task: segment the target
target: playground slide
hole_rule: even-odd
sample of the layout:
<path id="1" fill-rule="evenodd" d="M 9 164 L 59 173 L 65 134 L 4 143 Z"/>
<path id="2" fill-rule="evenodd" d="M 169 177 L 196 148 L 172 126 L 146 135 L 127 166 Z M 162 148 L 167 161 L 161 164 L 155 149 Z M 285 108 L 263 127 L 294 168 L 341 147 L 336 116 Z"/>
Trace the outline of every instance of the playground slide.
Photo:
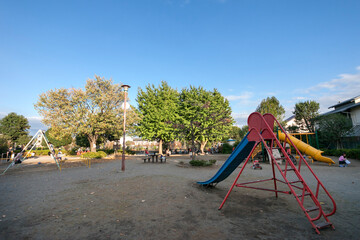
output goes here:
<path id="1" fill-rule="evenodd" d="M 214 176 L 210 179 L 207 181 L 202 182 L 198 182 L 198 184 L 205 185 L 207 185 L 217 183 L 222 181 L 228 177 L 249 155 L 255 143 L 255 141 L 250 141 L 247 139 L 248 133 L 239 144 L 233 152 Z"/>
<path id="2" fill-rule="evenodd" d="M 331 164 L 335 164 L 335 163 L 332 159 L 325 157 L 321 155 L 323 151 L 321 151 L 311 146 L 296 138 L 292 136 L 289 136 L 289 137 L 296 147 L 303 153 L 310 156 L 315 160 Z M 281 132 L 278 132 L 279 140 L 281 141 L 285 141 L 285 134 Z M 288 140 L 287 142 L 290 144 L 290 143 Z"/>

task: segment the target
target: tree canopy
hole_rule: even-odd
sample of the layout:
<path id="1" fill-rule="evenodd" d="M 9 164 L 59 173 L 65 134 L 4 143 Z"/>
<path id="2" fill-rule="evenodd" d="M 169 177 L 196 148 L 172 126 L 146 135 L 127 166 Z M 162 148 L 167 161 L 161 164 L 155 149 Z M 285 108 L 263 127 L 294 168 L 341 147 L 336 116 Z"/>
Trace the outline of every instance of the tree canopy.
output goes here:
<path id="1" fill-rule="evenodd" d="M 162 146 L 163 142 L 169 142 L 175 140 L 176 136 L 176 129 L 174 129 L 173 124 L 178 118 L 178 99 L 179 93 L 168 85 L 166 81 L 162 81 L 160 85 L 156 87 L 150 84 L 143 90 L 139 87 L 137 98 L 136 100 L 138 104 L 138 111 L 140 116 L 140 120 L 137 127 L 137 131 L 140 136 L 148 140 L 159 141 L 159 153 L 162 153 Z"/>
<path id="2" fill-rule="evenodd" d="M 342 144 L 341 139 L 344 135 L 349 133 L 349 132 L 352 128 L 352 120 L 343 115 L 339 113 L 336 114 L 333 114 L 329 115 L 321 116 L 316 119 L 316 122 L 318 126 L 319 135 L 319 139 L 322 143 L 327 145 L 327 148 L 331 143 L 335 142 L 336 144 L 337 149 L 338 149 L 342 148 Z"/>
<path id="3" fill-rule="evenodd" d="M 48 141 L 52 143 L 54 147 L 58 148 L 72 143 L 73 140 L 71 134 L 68 134 L 61 136 L 56 135 L 56 133 L 54 133 L 50 127 L 45 133 L 45 135 L 48 140 Z"/>
<path id="4" fill-rule="evenodd" d="M 110 132 L 120 136 L 122 132 L 123 114 L 123 110 L 121 104 L 124 100 L 124 92 L 122 92 L 121 85 L 117 84 L 113 84 L 112 80 L 107 80 L 95 75 L 95 79 L 88 79 L 84 90 L 75 88 L 67 89 L 62 88 L 49 91 L 40 95 L 35 107 L 39 113 L 43 118 L 43 123 L 51 127 L 53 132 L 59 136 L 63 136 L 69 134 L 73 135 L 83 134 L 88 138 L 92 152 L 96 152 L 96 142 L 101 135 Z M 136 114 L 132 107 L 127 112 L 127 123 L 130 127 L 136 119 Z"/>
<path id="5" fill-rule="evenodd" d="M 256 109 L 256 112 L 258 112 L 262 114 L 269 113 L 270 113 L 281 123 L 284 117 L 285 111 L 284 107 L 280 104 L 279 100 L 274 96 L 271 97 L 267 97 L 266 99 L 263 99 Z"/>
<path id="6" fill-rule="evenodd" d="M 190 88 L 185 88 L 181 91 L 179 101 L 179 108 L 180 120 L 177 128 L 183 133 L 186 140 L 191 140 L 194 147 L 195 140 L 196 141 L 200 142 L 202 151 L 208 141 L 220 141 L 223 137 L 228 135 L 231 129 L 233 121 L 231 114 L 231 109 L 228 101 L 215 89 L 212 91 L 207 91 L 201 87 L 195 88 L 197 87 L 190 86 Z"/>
<path id="7" fill-rule="evenodd" d="M 17 113 L 12 112 L 0 120 L 0 133 L 4 135 L 7 138 L 13 143 L 22 144 L 26 144 L 26 141 L 29 141 L 29 135 L 28 137 L 30 126 L 28 120 L 28 119 L 21 115 L 15 114 Z"/>
<path id="8" fill-rule="evenodd" d="M 320 104 L 315 101 L 306 101 L 304 102 L 300 102 L 295 105 L 295 109 L 293 113 L 294 115 L 295 113 L 295 120 L 300 129 L 310 131 L 308 132 L 313 132 L 315 131 L 314 120 L 319 114 L 318 112 L 320 108 Z"/>

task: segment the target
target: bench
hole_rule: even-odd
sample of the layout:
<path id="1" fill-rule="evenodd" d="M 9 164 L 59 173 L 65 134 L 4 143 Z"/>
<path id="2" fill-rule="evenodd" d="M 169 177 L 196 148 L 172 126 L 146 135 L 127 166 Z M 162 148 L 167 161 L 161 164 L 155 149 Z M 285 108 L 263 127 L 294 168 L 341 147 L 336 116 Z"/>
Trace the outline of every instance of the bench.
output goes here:
<path id="1" fill-rule="evenodd" d="M 149 163 L 151 159 L 154 164 L 155 160 L 154 162 L 155 158 L 152 156 L 146 156 L 143 160 L 145 164 L 147 160 Z M 159 159 L 161 163 L 164 162 L 165 164 L 166 160 L 166 157 L 161 158 L 157 158 L 157 155 L 156 157 L 156 161 L 157 163 Z"/>

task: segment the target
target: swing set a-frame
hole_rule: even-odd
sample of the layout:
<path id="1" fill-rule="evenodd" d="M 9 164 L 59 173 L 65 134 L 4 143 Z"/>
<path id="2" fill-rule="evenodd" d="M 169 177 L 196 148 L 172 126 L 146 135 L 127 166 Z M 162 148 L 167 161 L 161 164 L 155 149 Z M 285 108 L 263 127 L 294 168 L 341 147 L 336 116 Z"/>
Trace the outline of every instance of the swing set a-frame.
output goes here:
<path id="1" fill-rule="evenodd" d="M 0 175 L 2 175 L 6 173 L 11 167 L 15 166 L 15 164 L 20 163 L 26 160 L 28 156 L 31 156 L 31 153 L 35 147 L 36 147 L 37 143 L 40 139 L 44 141 L 49 149 L 50 155 L 51 157 L 55 162 L 59 170 L 61 171 L 61 167 L 59 161 L 56 156 L 54 148 L 52 144 L 50 144 L 43 130 L 38 130 L 34 136 L 32 138 L 22 150 L 21 152 L 16 155 L 8 166 Z M 26 150 L 30 147 L 30 149 L 25 155 Z"/>
<path id="2" fill-rule="evenodd" d="M 244 163 L 241 169 L 220 206 L 219 211 L 223 207 L 234 187 L 239 187 L 262 190 L 275 192 L 275 196 L 278 197 L 278 193 L 282 193 L 292 195 L 297 202 L 314 229 L 319 234 L 321 229 L 329 227 L 335 229 L 333 224 L 330 222 L 328 217 L 332 215 L 336 212 L 336 205 L 334 200 L 323 184 L 315 174 L 300 152 L 293 143 L 288 135 L 272 114 L 266 114 L 262 115 L 256 112 L 251 114 L 248 119 L 249 132 L 246 139 L 250 142 L 254 144 Z M 269 179 L 240 183 L 238 181 L 248 162 L 253 152 L 260 143 L 264 145 L 271 158 L 271 165 L 273 177 Z M 286 142 L 290 143 L 300 157 L 297 166 L 291 160 L 285 148 Z M 285 140 L 282 145 L 273 131 L 275 122 L 285 135 Z M 256 187 L 251 185 L 268 181 L 273 183 L 274 188 L 266 188 Z M 283 157 L 279 158 L 274 157 L 272 149 L 278 149 Z M 289 188 L 281 191 L 277 186 L 281 183 L 285 185 Z M 324 205 L 328 207 L 325 211 L 322 206 L 323 202 L 328 202 L 330 199 L 331 204 Z M 284 162 L 284 165 L 280 166 L 279 162 Z M 280 175 L 276 174 L 278 169 Z"/>

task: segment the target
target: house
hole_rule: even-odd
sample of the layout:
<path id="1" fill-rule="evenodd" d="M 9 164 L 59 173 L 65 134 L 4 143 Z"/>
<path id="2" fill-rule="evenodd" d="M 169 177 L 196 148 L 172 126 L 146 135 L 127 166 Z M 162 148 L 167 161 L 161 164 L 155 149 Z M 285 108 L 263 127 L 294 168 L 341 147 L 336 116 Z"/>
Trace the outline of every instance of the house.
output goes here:
<path id="1" fill-rule="evenodd" d="M 305 129 L 297 123 L 295 119 L 295 115 L 293 115 L 288 118 L 284 120 L 285 124 L 285 129 L 290 132 L 294 132 L 301 133 L 310 132 L 306 129 Z"/>
<path id="2" fill-rule="evenodd" d="M 357 96 L 352 98 L 334 105 L 330 106 L 329 109 L 334 108 L 332 111 L 322 114 L 323 116 L 332 114 L 339 113 L 343 114 L 352 120 L 353 127 L 352 130 L 351 134 L 348 135 L 348 137 L 360 137 L 360 95 Z"/>

